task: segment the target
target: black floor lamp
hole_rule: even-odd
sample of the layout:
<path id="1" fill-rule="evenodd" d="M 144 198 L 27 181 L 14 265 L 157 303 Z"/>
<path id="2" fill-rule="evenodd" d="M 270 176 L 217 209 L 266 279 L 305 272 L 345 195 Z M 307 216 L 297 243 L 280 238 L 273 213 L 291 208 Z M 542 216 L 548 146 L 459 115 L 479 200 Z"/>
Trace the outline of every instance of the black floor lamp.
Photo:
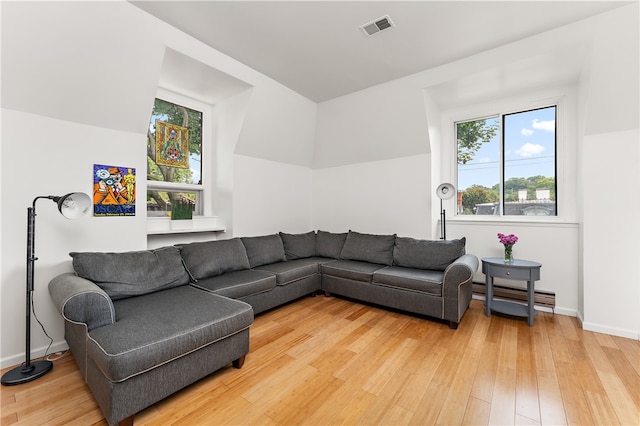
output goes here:
<path id="1" fill-rule="evenodd" d="M 47 360 L 31 361 L 30 356 L 31 307 L 33 298 L 34 280 L 35 253 L 35 221 L 36 213 L 35 208 L 37 199 L 50 199 L 58 204 L 58 209 L 62 215 L 70 219 L 75 219 L 87 213 L 91 206 L 91 198 L 85 193 L 70 193 L 63 196 L 39 196 L 34 199 L 31 207 L 27 208 L 27 256 L 26 260 L 27 268 L 26 291 L 26 340 L 25 363 L 6 372 L 1 379 L 2 385 L 17 385 L 34 380 L 44 375 L 53 368 L 53 363 Z"/>
<path id="2" fill-rule="evenodd" d="M 440 239 L 446 240 L 446 232 L 445 211 L 443 208 L 443 200 L 450 199 L 455 193 L 455 189 L 453 185 L 449 183 L 443 183 L 438 186 L 436 192 L 437 195 L 440 199 L 440 208 L 441 230 L 441 235 Z"/>

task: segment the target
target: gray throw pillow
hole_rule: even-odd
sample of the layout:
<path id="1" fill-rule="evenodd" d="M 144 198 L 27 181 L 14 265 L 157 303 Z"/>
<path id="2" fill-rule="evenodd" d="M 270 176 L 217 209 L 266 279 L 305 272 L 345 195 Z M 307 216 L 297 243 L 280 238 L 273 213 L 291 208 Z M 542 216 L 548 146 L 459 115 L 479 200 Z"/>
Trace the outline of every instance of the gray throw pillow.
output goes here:
<path id="1" fill-rule="evenodd" d="M 364 234 L 352 231 L 349 231 L 340 255 L 340 259 L 346 259 L 386 265 L 392 265 L 393 261 L 393 251 L 396 235 L 384 235 Z"/>
<path id="2" fill-rule="evenodd" d="M 282 240 L 287 260 L 292 260 L 316 256 L 316 236 L 315 232 L 311 231 L 303 234 L 289 234 L 280 232 L 280 236 Z"/>
<path id="3" fill-rule="evenodd" d="M 322 257 L 339 259 L 347 234 L 348 233 L 334 233 L 318 230 L 316 237 L 316 255 Z"/>
<path id="4" fill-rule="evenodd" d="M 263 236 L 255 237 L 246 237 L 240 238 L 245 247 L 251 268 L 287 260 L 282 240 L 278 234 Z"/>
<path id="5" fill-rule="evenodd" d="M 114 300 L 141 295 L 161 290 L 188 284 L 189 276 L 183 264 L 179 248 L 175 247 L 165 247 L 154 250 L 137 251 L 117 253 L 77 252 L 71 253 L 73 267 L 77 275 L 93 282 L 100 287 Z"/>
<path id="6" fill-rule="evenodd" d="M 245 248 L 242 242 L 238 237 L 233 239 L 204 242 L 198 242 L 181 245 L 181 253 L 188 271 L 194 281 L 215 276 L 234 271 L 248 269 L 250 268 L 249 261 Z"/>
<path id="7" fill-rule="evenodd" d="M 397 237 L 396 244 L 393 253 L 395 265 L 419 269 L 443 270 L 459 257 L 465 254 L 465 250 L 466 238 L 450 240 L 420 240 L 411 238 Z"/>

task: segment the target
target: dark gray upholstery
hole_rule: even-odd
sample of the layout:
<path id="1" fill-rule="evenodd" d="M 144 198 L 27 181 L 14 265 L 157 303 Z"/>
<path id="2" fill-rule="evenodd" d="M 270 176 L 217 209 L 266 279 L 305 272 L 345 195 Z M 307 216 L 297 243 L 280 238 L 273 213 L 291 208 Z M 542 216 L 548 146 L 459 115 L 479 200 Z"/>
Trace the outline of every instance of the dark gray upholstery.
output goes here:
<path id="1" fill-rule="evenodd" d="M 319 230 L 316 235 L 316 255 L 320 257 L 339 259 L 345 241 L 348 233 L 332 233 Z"/>
<path id="2" fill-rule="evenodd" d="M 285 285 L 302 278 L 315 274 L 319 274 L 320 272 L 319 264 L 321 264 L 332 260 L 331 259 L 311 257 L 313 258 L 296 259 L 291 261 L 275 263 L 255 268 L 256 271 L 263 271 L 275 274 L 277 285 Z"/>
<path id="3" fill-rule="evenodd" d="M 250 295 L 239 299 L 251 305 L 255 314 L 257 314 L 293 301 L 299 298 L 314 294 L 321 289 L 321 278 L 318 273 L 313 275 L 299 279 L 287 285 L 278 285 L 272 290 L 262 293 Z"/>
<path id="4" fill-rule="evenodd" d="M 312 257 L 316 256 L 316 233 L 312 231 L 304 234 L 291 234 L 280 232 L 279 234 L 283 243 L 284 248 L 287 260 L 293 260 Z"/>
<path id="5" fill-rule="evenodd" d="M 102 326 L 114 323 L 116 319 L 115 309 L 112 301 L 106 292 L 89 280 L 79 277 L 71 273 L 67 273 L 58 276 L 53 279 L 50 284 L 50 288 L 55 288 L 55 291 L 51 292 L 51 296 L 54 303 L 65 319 L 73 322 L 86 324 L 89 331 Z"/>
<path id="6" fill-rule="evenodd" d="M 401 237 L 397 237 L 393 251 L 393 264 L 398 266 L 412 268 L 444 271 L 448 265 L 449 265 L 465 253 L 466 238 L 450 240 L 419 240 L 411 238 Z"/>
<path id="7" fill-rule="evenodd" d="M 77 275 L 93 282 L 103 289 L 113 300 L 145 294 L 152 292 L 188 284 L 190 280 L 189 276 L 183 265 L 179 247 L 164 247 L 159 249 L 119 253 L 83 253 L 75 252 L 69 253 L 73 259 L 73 267 Z"/>
<path id="8" fill-rule="evenodd" d="M 187 269 L 194 281 L 220 275 L 226 273 L 250 268 L 249 260 L 244 246 L 242 242 L 238 237 L 233 239 L 204 242 L 199 242 L 181 245 L 181 254 Z"/>
<path id="9" fill-rule="evenodd" d="M 436 296 L 442 296 L 443 272 L 399 267 L 395 266 L 389 266 L 374 272 L 372 282 L 378 285 L 383 285 L 432 294 Z"/>
<path id="10" fill-rule="evenodd" d="M 344 259 L 387 265 L 392 265 L 393 261 L 393 251 L 396 235 L 382 235 L 364 234 L 352 231 L 349 231 L 340 254 L 340 259 Z"/>
<path id="11" fill-rule="evenodd" d="M 124 299 L 115 302 L 117 321 L 113 324 L 98 328 L 89 333 L 87 353 L 110 382 L 119 382 L 144 372 L 248 328 L 253 321 L 253 312 L 250 306 L 245 303 L 200 290 L 190 286 L 184 286 L 146 295 L 142 301 L 135 298 Z"/>
<path id="12" fill-rule="evenodd" d="M 384 265 L 347 260 L 338 260 L 324 263 L 320 266 L 323 275 L 330 275 L 358 281 L 371 282 L 374 272 L 385 267 Z"/>
<path id="13" fill-rule="evenodd" d="M 275 274 L 263 271 L 255 270 L 243 270 L 241 271 L 236 271 L 210 278 L 200 280 L 196 283 L 192 283 L 192 286 L 224 296 L 232 298 L 242 298 L 254 294 L 262 293 L 270 290 L 274 288 L 276 284 L 276 279 Z"/>
<path id="14" fill-rule="evenodd" d="M 215 342 L 196 351 L 190 352 L 179 358 L 121 382 L 112 382 L 107 379 L 90 357 L 87 361 L 87 383 L 100 407 L 108 423 L 113 425 L 133 415 L 189 385 L 230 364 L 230 360 L 236 360 L 249 352 L 249 328 L 223 339 Z"/>
<path id="15" fill-rule="evenodd" d="M 273 235 L 269 235 L 253 237 L 243 237 L 241 239 L 245 247 L 251 268 L 253 268 L 267 264 L 284 261 L 287 260 L 282 240 L 278 234 Z"/>

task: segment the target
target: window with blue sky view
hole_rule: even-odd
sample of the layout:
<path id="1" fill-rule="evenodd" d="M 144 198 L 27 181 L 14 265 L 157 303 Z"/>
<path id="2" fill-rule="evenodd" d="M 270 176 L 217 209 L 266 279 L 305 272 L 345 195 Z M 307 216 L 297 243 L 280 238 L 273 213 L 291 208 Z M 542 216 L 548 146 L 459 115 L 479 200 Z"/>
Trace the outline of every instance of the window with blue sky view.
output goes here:
<path id="1" fill-rule="evenodd" d="M 516 215 L 557 216 L 556 182 L 556 105 L 543 108 L 513 113 L 501 114 L 481 119 L 456 123 L 457 154 L 457 180 L 458 200 L 457 213 L 464 215 Z"/>

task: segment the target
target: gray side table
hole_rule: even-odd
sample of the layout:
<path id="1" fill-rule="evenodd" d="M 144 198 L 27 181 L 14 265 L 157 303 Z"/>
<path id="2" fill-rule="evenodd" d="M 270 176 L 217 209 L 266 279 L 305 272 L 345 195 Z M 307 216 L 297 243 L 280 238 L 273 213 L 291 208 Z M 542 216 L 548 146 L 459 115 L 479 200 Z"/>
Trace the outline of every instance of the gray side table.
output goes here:
<path id="1" fill-rule="evenodd" d="M 498 312 L 514 316 L 526 317 L 528 321 L 528 326 L 533 326 L 535 316 L 537 312 L 534 308 L 534 282 L 540 279 L 540 273 L 541 263 L 517 259 L 510 263 L 506 263 L 502 258 L 489 257 L 487 258 L 482 258 L 482 271 L 486 277 L 486 291 L 485 312 L 486 316 L 490 316 L 492 310 Z M 493 281 L 494 277 L 512 280 L 527 281 L 527 306 L 516 303 L 505 301 L 493 301 Z"/>

